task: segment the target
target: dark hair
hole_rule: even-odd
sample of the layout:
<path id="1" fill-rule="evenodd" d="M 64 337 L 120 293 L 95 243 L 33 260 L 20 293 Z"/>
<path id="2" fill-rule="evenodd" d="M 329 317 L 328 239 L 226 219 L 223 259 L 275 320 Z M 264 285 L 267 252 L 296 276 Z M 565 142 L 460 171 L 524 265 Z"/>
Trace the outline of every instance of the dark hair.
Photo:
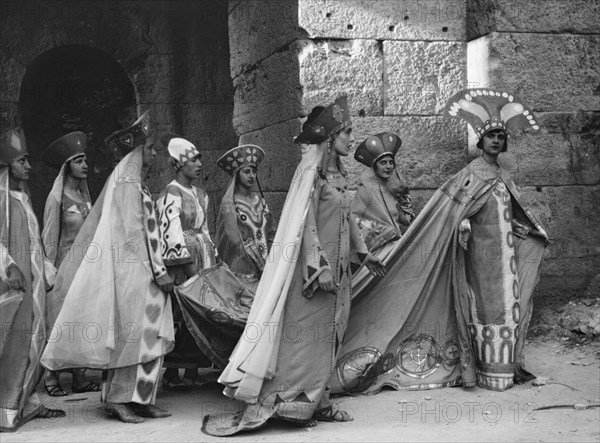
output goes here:
<path id="1" fill-rule="evenodd" d="M 391 157 L 392 160 L 394 165 L 394 169 L 396 166 L 395 159 L 393 155 L 391 153 L 389 154 L 383 155 L 374 162 L 371 167 L 372 167 L 373 170 L 375 170 L 377 163 L 384 158 L 389 157 Z"/>
<path id="2" fill-rule="evenodd" d="M 65 175 L 67 176 L 72 175 L 71 160 L 70 160 L 66 163 L 65 168 Z"/>
<path id="3" fill-rule="evenodd" d="M 481 137 L 477 143 L 477 148 L 481 150 L 483 149 L 483 137 L 486 135 L 484 134 L 485 135 Z M 504 144 L 501 150 L 501 152 L 507 152 L 507 136 L 504 141 Z M 491 132 L 490 130 L 488 133 Z M 505 134 L 506 136 L 506 133 Z"/>

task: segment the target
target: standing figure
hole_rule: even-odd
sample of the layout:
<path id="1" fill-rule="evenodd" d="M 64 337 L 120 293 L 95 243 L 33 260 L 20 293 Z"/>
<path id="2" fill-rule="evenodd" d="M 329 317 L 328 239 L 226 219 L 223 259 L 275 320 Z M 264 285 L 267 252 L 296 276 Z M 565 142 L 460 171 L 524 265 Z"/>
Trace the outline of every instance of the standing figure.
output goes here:
<path id="1" fill-rule="evenodd" d="M 161 249 L 165 265 L 176 286 L 180 285 L 193 276 L 200 270 L 209 268 L 217 263 L 216 251 L 209 232 L 207 220 L 208 196 L 202 189 L 193 185 L 193 181 L 201 177 L 202 166 L 200 153 L 193 144 L 182 138 L 171 135 L 164 135 L 161 143 L 166 146 L 171 157 L 171 163 L 176 172 L 176 178 L 168 184 L 157 200 L 160 221 Z M 199 377 L 197 368 L 211 366 L 211 361 L 199 349 L 185 322 L 182 309 L 176 297 L 172 297 L 176 339 L 174 350 L 165 357 L 166 370 L 163 376 L 163 388 L 170 389 L 183 386 L 200 386 L 206 383 Z M 178 371 L 180 367 L 185 369 L 184 379 L 180 379 Z"/>
<path id="2" fill-rule="evenodd" d="M 348 155 L 351 138 L 351 122 L 345 96 L 329 106 L 313 109 L 295 142 L 304 144 L 302 160 L 291 183 L 273 245 L 272 260 L 268 261 L 261 277 L 245 331 L 218 382 L 225 385 L 224 395 L 246 402 L 246 408 L 236 413 L 211 414 L 205 417 L 202 431 L 208 434 L 223 436 L 263 426 L 269 418 L 279 418 L 309 426 L 316 424 L 315 420 L 338 421 L 353 420 L 347 412 L 339 410 L 329 402 L 328 384 L 345 331 L 350 307 L 352 271 L 365 263 L 381 276 L 385 273 L 380 261 L 370 254 L 350 213 L 350 194 L 340 157 Z"/>
<path id="3" fill-rule="evenodd" d="M 441 186 L 386 257 L 385 263 L 389 271 L 385 277 L 363 285 L 353 302 L 348 328 L 331 392 L 377 393 L 384 385 L 399 389 L 425 389 L 461 385 L 465 387 L 479 386 L 490 390 L 503 390 L 532 378 L 524 366 L 523 347 L 532 310 L 531 296 L 537 283 L 548 236 L 535 216 L 523 203 L 513 181 L 498 165 L 498 155 L 507 148 L 507 135 L 525 127 L 539 129 L 531 112 L 514 95 L 485 89 L 464 90 L 450 99 L 445 112 L 464 118 L 472 125 L 480 139 L 478 144 L 482 154 Z"/>
<path id="4" fill-rule="evenodd" d="M 356 193 L 352 202 L 352 212 L 357 221 L 369 250 L 373 252 L 389 242 L 400 238 L 414 218 L 411 202 L 406 186 L 396 195 L 392 194 L 389 185 L 390 180 L 396 169 L 395 156 L 401 145 L 401 140 L 397 135 L 390 133 L 380 133 L 365 139 L 358 147 L 355 153 L 355 159 L 369 168 L 362 176 Z"/>
<path id="5" fill-rule="evenodd" d="M 38 222 L 32 208 L 26 184 L 31 170 L 24 136 L 21 130 L 10 130 L 0 135 L 0 321 L 2 327 L 0 335 L 0 432 L 13 432 L 26 422 L 36 417 L 51 418 L 65 417 L 65 411 L 45 408 L 34 391 L 43 374 L 40 360 L 46 340 L 45 309 L 46 285 L 43 254 Z"/>
<path id="6" fill-rule="evenodd" d="M 255 292 L 268 257 L 268 252 L 275 236 L 276 227 L 260 187 L 257 175 L 258 166 L 264 158 L 264 152 L 259 146 L 249 144 L 239 146 L 228 151 L 220 157 L 217 163 L 219 167 L 231 175 L 232 179 L 221 201 L 217 221 L 215 243 L 222 259 L 228 264 L 231 269 L 248 287 L 251 291 Z"/>
<path id="7" fill-rule="evenodd" d="M 482 154 L 454 177 L 452 184 L 460 195 L 473 200 L 473 209 L 461 217 L 458 242 L 465 251 L 460 257 L 464 267 L 458 277 L 460 288 L 455 294 L 459 332 L 464 355 L 463 383 L 468 386 L 475 384 L 486 389 L 502 391 L 512 386 L 514 382 L 520 383 L 536 378 L 524 368 L 523 347 L 532 311 L 532 294 L 539 277 L 540 266 L 548 239 L 546 232 L 532 212 L 526 208 L 514 183 L 508 173 L 499 166 L 498 159 L 501 152 L 506 152 L 508 144 L 507 136 L 524 127 L 539 129 L 532 113 L 518 98 L 508 93 L 484 89 L 463 90 L 450 98 L 445 111 L 449 116 L 458 116 L 470 124 L 479 138 L 477 145 Z"/>
<path id="8" fill-rule="evenodd" d="M 44 224 L 42 236 L 47 267 L 55 272 L 68 254 L 70 248 L 91 209 L 92 205 L 87 183 L 87 165 L 86 161 L 87 137 L 83 132 L 76 131 L 67 134 L 54 141 L 42 154 L 42 160 L 49 165 L 59 169 L 59 173 L 55 180 L 46 202 L 44 214 Z M 101 390 L 99 383 L 87 381 L 83 370 L 74 369 L 72 388 L 74 393 L 93 392 Z M 50 396 L 64 396 L 68 394 L 59 383 L 59 372 L 46 371 L 45 380 L 45 389 Z M 47 326 L 51 328 L 62 305 L 62 300 L 57 300 L 50 292 L 47 297 Z M 48 333 L 50 337 L 52 332 L 50 328 Z"/>
<path id="9" fill-rule="evenodd" d="M 156 154 L 149 131 L 148 116 L 146 112 L 131 126 L 107 137 L 105 143 L 122 158 L 111 174 L 71 248 L 72 258 L 58 269 L 55 288 L 65 294 L 63 306 L 56 320 L 56 328 L 62 333 L 50 340 L 42 358 L 43 365 L 52 371 L 73 368 L 107 369 L 102 393 L 105 411 L 128 423 L 143 422 L 143 417 L 160 418 L 171 414 L 154 406 L 163 356 L 173 348 L 173 324 L 169 292 L 174 288 L 162 258 L 155 205 L 144 182 Z"/>

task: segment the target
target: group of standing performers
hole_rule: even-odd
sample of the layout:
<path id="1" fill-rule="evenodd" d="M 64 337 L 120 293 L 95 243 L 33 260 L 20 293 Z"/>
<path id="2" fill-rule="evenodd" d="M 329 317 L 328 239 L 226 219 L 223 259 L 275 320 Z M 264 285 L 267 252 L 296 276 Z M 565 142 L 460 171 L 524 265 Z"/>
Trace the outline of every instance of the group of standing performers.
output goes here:
<path id="1" fill-rule="evenodd" d="M 106 412 L 129 424 L 172 415 L 155 405 L 161 370 L 164 389 L 204 384 L 197 374 L 200 367 L 218 367 L 225 395 L 246 404 L 236 412 L 205 415 L 201 431 L 222 437 L 261 427 L 270 419 L 281 419 L 312 427 L 319 421 L 347 422 L 353 418 L 330 402 L 330 394 L 378 392 L 384 385 L 399 389 L 426 389 L 460 385 L 501 391 L 534 377 L 524 368 L 523 347 L 532 308 L 531 298 L 548 240 L 541 224 L 522 203 L 513 180 L 498 166 L 498 154 L 507 150 L 507 136 L 523 128 L 539 129 L 530 110 L 511 94 L 484 89 L 463 90 L 450 99 L 445 113 L 465 119 L 477 133 L 481 155 L 442 185 L 416 217 L 406 184 L 397 173 L 395 159 L 402 142 L 395 133 L 369 135 L 355 150 L 355 159 L 366 167 L 353 198 L 342 160 L 350 152 L 352 126 L 346 97 L 312 110 L 295 142 L 301 145 L 302 159 L 292 179 L 278 225 L 274 221 L 256 176 L 265 153 L 258 145 L 242 145 L 223 153 L 217 164 L 232 177 L 219 208 L 214 240 L 207 229 L 208 195 L 193 183 L 201 174 L 201 154 L 192 143 L 172 133 L 155 140 L 146 112 L 132 125 L 105 138 L 116 165 L 97 200 L 92 204 L 86 181 L 86 135 L 80 132 L 67 134 L 48 146 L 41 159 L 60 170 L 47 201 L 42 232 L 31 207 L 27 186 L 30 170 L 25 139 L 18 129 L 1 135 L 0 170 L 0 311 L 3 329 L 0 344 L 1 431 L 13 431 L 33 417 L 56 418 L 66 413 L 44 407 L 34 391 L 46 368 L 45 386 L 49 395 L 67 395 L 59 382 L 58 371 L 73 371 L 73 392 L 99 391 Z M 144 182 L 156 155 L 155 146 L 168 150 L 176 177 L 154 201 Z M 85 368 L 102 370 L 102 385 L 86 380 Z"/>

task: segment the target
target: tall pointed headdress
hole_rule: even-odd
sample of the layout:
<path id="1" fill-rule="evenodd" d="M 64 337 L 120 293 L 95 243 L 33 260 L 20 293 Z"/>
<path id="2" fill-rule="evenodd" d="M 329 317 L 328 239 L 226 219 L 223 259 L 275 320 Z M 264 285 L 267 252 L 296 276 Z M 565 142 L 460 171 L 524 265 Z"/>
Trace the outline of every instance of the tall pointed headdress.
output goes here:
<path id="1" fill-rule="evenodd" d="M 45 163 L 58 169 L 61 169 L 62 165 L 68 160 L 73 158 L 86 152 L 88 139 L 86 134 L 80 131 L 75 131 L 64 135 L 52 142 L 42 153 L 41 158 Z"/>
<path id="2" fill-rule="evenodd" d="M 445 114 L 454 117 L 458 116 L 470 125 L 480 139 L 489 131 L 500 129 L 504 130 L 507 134 L 512 136 L 525 127 L 530 127 L 534 130 L 540 130 L 530 108 L 523 104 L 519 98 L 506 92 L 500 92 L 484 88 L 462 90 L 450 98 L 444 110 Z"/>
<path id="3" fill-rule="evenodd" d="M 17 128 L 6 131 L 0 135 L 0 164 L 9 164 L 19 157 L 28 153 L 27 147 L 24 134 L 21 128 Z"/>

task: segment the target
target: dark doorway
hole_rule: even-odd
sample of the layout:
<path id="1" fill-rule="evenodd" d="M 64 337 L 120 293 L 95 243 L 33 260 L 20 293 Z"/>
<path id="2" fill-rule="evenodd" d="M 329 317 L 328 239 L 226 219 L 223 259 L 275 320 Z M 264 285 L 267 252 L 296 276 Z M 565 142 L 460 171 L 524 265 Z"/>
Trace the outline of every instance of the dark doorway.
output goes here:
<path id="1" fill-rule="evenodd" d="M 58 171 L 42 163 L 40 159 L 41 152 L 53 141 L 68 132 L 81 131 L 88 135 L 89 187 L 94 200 L 98 195 L 111 168 L 110 160 L 103 150 L 103 139 L 111 133 L 134 121 L 136 116 L 136 99 L 134 88 L 122 66 L 106 52 L 83 45 L 64 45 L 41 54 L 29 65 L 22 81 L 20 92 L 20 106 L 21 118 L 34 170 L 34 179 L 30 183 L 33 207 L 41 222 L 46 198 Z"/>

